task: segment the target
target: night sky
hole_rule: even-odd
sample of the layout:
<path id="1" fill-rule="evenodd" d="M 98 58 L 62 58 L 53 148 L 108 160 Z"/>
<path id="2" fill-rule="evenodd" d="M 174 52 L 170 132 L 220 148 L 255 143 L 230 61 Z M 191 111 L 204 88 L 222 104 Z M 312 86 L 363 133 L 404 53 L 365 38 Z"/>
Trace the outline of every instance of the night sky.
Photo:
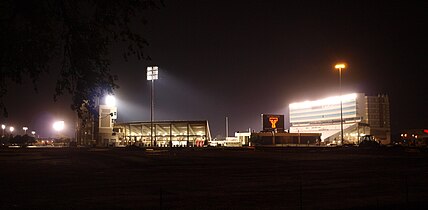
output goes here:
<path id="1" fill-rule="evenodd" d="M 112 71 L 119 76 L 119 88 L 116 92 L 119 122 L 150 121 L 150 87 L 146 77 L 146 66 L 159 65 L 160 77 L 155 86 L 155 120 L 208 120 L 213 137 L 225 134 L 225 116 L 229 118 L 229 133 L 251 129 L 257 131 L 261 129 L 260 113 L 288 114 L 288 103 L 318 99 L 339 94 L 339 75 L 333 65 L 338 62 L 347 62 L 348 68 L 343 71 L 342 93 L 362 92 L 372 95 L 387 94 L 390 98 L 392 132 L 396 133 L 405 128 L 428 128 L 427 71 L 426 63 L 428 8 L 427 4 L 404 1 L 214 1 L 197 0 L 193 1 L 165 0 L 165 7 L 147 13 L 148 25 L 136 27 L 144 33 L 150 45 L 145 49 L 152 61 L 130 60 L 126 63 L 121 56 L 123 47 L 112 46 Z M 67 128 L 66 133 L 73 137 L 75 115 L 70 108 L 70 99 L 64 96 L 54 104 L 52 97 L 55 85 L 52 74 L 44 77 L 39 84 L 39 93 L 35 93 L 30 82 L 21 86 L 13 86 L 6 99 L 10 117 L 1 123 L 14 124 L 22 134 L 21 127 L 25 125 L 46 137 L 54 135 L 51 126 L 54 120 L 65 120 Z"/>

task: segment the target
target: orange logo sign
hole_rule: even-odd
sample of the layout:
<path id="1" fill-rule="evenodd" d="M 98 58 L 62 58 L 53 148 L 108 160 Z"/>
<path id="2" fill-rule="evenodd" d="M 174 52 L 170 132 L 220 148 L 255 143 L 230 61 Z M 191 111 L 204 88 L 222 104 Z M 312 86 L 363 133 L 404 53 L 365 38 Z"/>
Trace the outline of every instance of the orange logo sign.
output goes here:
<path id="1" fill-rule="evenodd" d="M 271 124 L 271 128 L 276 128 L 276 124 L 278 121 L 278 117 L 269 117 L 269 120 Z"/>

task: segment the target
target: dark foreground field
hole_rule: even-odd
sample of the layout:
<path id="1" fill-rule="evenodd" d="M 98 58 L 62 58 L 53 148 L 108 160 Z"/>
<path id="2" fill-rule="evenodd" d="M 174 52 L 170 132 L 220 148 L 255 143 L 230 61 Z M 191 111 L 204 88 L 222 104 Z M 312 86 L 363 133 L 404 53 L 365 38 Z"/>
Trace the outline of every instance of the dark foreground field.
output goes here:
<path id="1" fill-rule="evenodd" d="M 146 151 L 135 149 L 106 149 L 62 148 L 58 149 L 0 149 L 0 209 L 170 209 L 428 209 L 428 154 L 414 150 L 407 151 L 389 150 L 359 150 L 355 148 L 289 148 L 281 151 L 241 150 L 200 150 Z"/>

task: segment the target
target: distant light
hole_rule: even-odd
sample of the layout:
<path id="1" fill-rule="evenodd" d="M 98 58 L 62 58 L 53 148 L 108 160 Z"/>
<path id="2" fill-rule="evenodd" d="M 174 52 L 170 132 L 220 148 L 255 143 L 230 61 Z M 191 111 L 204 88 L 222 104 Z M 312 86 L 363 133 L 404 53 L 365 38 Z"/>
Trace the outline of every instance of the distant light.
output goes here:
<path id="1" fill-rule="evenodd" d="M 158 66 L 151 66 L 147 67 L 147 80 L 157 80 L 158 78 Z"/>
<path id="2" fill-rule="evenodd" d="M 331 105 L 340 104 L 341 100 L 345 102 L 346 101 L 351 101 L 356 99 L 357 97 L 357 93 L 351 93 L 353 94 L 349 94 L 340 96 L 336 96 L 325 98 L 320 100 L 310 101 L 306 101 L 302 102 L 294 103 L 289 104 L 289 108 L 292 109 L 297 109 L 310 108 L 316 106 L 320 106 Z"/>
<path id="3" fill-rule="evenodd" d="M 37 133 L 35 131 L 31 131 L 31 134 L 34 135 Z"/>
<path id="4" fill-rule="evenodd" d="M 340 64 L 336 64 L 335 67 L 337 69 L 342 69 L 346 67 L 346 65 L 342 63 L 338 63 Z"/>
<path id="5" fill-rule="evenodd" d="M 11 126 L 9 129 L 11 133 L 12 132 L 14 131 L 14 127 Z"/>
<path id="6" fill-rule="evenodd" d="M 105 101 L 106 105 L 111 106 L 115 106 L 116 101 L 114 96 L 110 95 L 107 95 L 105 99 Z"/>
<path id="7" fill-rule="evenodd" d="M 23 127 L 23 130 L 26 131 L 28 130 L 28 127 Z"/>
<path id="8" fill-rule="evenodd" d="M 64 129 L 64 121 L 58 121 L 54 123 L 53 126 L 54 130 L 56 131 L 60 131 Z"/>
<path id="9" fill-rule="evenodd" d="M 6 128 L 6 125 L 2 124 L 1 127 L 3 130 Z"/>

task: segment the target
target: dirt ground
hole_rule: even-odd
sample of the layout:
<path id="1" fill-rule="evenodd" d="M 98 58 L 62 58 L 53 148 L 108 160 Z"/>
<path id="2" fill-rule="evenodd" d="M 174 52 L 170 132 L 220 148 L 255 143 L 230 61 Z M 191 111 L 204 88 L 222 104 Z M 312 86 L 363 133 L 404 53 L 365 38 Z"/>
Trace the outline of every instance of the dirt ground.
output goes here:
<path id="1" fill-rule="evenodd" d="M 428 153 L 413 149 L 386 149 L 370 150 L 354 148 L 295 148 L 273 149 L 183 149 L 146 151 L 141 149 L 120 148 L 110 149 L 67 148 L 0 149 L 0 209 L 428 209 Z"/>

